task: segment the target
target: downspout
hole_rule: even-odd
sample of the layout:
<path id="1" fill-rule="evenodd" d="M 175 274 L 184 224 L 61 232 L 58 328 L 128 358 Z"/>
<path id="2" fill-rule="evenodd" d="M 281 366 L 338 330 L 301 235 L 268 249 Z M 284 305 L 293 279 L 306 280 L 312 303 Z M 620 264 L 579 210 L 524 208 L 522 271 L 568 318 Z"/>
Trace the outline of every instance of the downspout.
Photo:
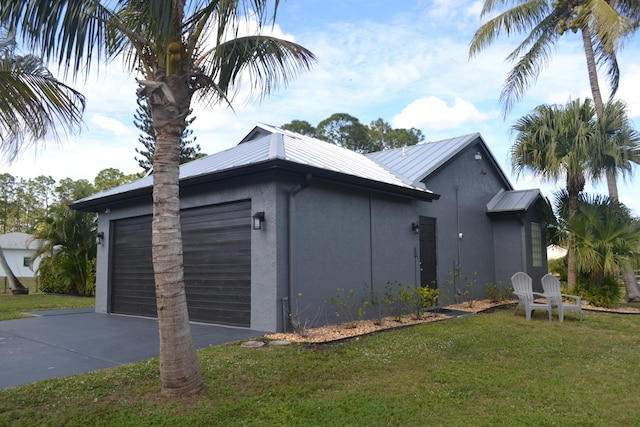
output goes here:
<path id="1" fill-rule="evenodd" d="M 293 233 L 295 229 L 295 196 L 300 192 L 309 186 L 312 178 L 312 174 L 307 174 L 304 181 L 292 189 L 288 195 L 288 295 L 284 297 L 282 302 L 283 308 L 283 331 L 288 333 L 289 325 L 289 317 L 292 311 L 292 299 L 296 297 L 294 290 L 294 242 Z"/>
<path id="2" fill-rule="evenodd" d="M 454 187 L 455 193 L 455 199 L 456 221 L 456 235 L 457 255 L 457 259 L 454 266 L 453 285 L 454 298 L 457 303 L 457 279 L 461 269 L 461 245 L 460 230 L 459 197 L 459 188 L 456 184 Z"/>

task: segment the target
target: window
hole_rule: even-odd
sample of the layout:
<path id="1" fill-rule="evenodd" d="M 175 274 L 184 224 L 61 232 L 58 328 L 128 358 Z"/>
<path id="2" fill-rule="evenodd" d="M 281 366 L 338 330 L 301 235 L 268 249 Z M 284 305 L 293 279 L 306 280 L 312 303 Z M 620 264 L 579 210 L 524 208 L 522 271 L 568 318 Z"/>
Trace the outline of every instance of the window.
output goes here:
<path id="1" fill-rule="evenodd" d="M 534 267 L 542 267 L 542 240 L 540 224 L 533 222 L 531 224 L 531 239 L 532 259 L 532 263 Z"/>
<path id="2" fill-rule="evenodd" d="M 31 267 L 31 258 L 29 257 L 24 257 L 23 260 L 23 266 L 26 267 Z"/>

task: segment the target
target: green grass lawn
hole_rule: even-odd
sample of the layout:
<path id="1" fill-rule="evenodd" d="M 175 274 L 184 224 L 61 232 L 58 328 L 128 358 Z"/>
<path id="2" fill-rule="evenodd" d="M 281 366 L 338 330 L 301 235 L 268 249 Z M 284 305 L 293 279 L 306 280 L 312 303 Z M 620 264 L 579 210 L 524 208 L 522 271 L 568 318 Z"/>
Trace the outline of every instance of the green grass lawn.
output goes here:
<path id="1" fill-rule="evenodd" d="M 257 349 L 243 348 L 236 343 L 208 348 L 199 352 L 206 388 L 201 396 L 172 401 L 159 397 L 158 363 L 156 359 L 56 380 L 48 380 L 0 392 L 0 425 L 51 426 L 368 426 L 600 426 L 604 425 L 631 426 L 640 424 L 637 387 L 640 382 L 640 316 L 585 312 L 583 323 L 572 312 L 564 322 L 547 322 L 542 312 L 529 322 L 508 308 L 491 312 L 379 333 L 331 345 L 268 346 Z"/>
<path id="2" fill-rule="evenodd" d="M 28 317 L 24 312 L 62 309 L 92 307 L 96 306 L 94 298 L 58 295 L 41 294 L 17 295 L 13 295 L 10 293 L 0 293 L 0 320 L 7 320 Z"/>

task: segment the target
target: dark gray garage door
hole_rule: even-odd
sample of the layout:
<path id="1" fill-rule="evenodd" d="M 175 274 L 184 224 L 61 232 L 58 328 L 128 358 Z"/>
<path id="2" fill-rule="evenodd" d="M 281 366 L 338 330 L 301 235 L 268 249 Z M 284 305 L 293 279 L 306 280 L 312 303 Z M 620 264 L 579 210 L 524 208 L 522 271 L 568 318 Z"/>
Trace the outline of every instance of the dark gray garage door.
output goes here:
<path id="1" fill-rule="evenodd" d="M 181 211 L 183 241 L 185 281 L 190 320 L 239 326 L 250 327 L 251 254 L 250 201 L 232 203 L 197 208 Z M 111 284 L 111 312 L 156 317 L 155 293 L 151 255 L 151 215 L 115 221 L 113 229 Z"/>

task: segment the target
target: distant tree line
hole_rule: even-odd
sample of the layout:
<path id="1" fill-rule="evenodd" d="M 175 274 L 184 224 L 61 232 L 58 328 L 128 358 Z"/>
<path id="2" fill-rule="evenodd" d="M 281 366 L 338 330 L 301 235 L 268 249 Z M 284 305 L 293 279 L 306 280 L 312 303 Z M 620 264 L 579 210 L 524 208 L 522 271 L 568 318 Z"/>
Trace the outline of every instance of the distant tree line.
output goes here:
<path id="1" fill-rule="evenodd" d="M 414 145 L 425 140 L 422 131 L 416 128 L 395 128 L 380 118 L 367 125 L 362 124 L 358 118 L 345 113 L 336 113 L 314 126 L 304 120 L 294 120 L 282 126 L 282 128 L 308 136 L 323 140 L 360 153 L 367 153 Z"/>
<path id="2" fill-rule="evenodd" d="M 63 179 L 57 183 L 51 176 L 41 176 L 31 179 L 18 178 L 8 174 L 0 174 L 0 233 L 19 232 L 31 234 L 42 243 L 33 257 L 43 256 L 38 269 L 41 291 L 46 292 L 91 295 L 95 292 L 95 268 L 96 248 L 95 237 L 97 217 L 95 213 L 88 213 L 71 210 L 68 205 L 74 201 L 139 178 L 139 174 L 126 175 L 116 169 L 109 168 L 99 172 L 92 183 L 84 179 L 75 181 L 69 178 Z M 19 280 L 11 286 L 14 293 L 22 293 L 19 288 L 24 288 Z M 12 272 L 5 272 L 6 276 L 16 279 Z"/>

